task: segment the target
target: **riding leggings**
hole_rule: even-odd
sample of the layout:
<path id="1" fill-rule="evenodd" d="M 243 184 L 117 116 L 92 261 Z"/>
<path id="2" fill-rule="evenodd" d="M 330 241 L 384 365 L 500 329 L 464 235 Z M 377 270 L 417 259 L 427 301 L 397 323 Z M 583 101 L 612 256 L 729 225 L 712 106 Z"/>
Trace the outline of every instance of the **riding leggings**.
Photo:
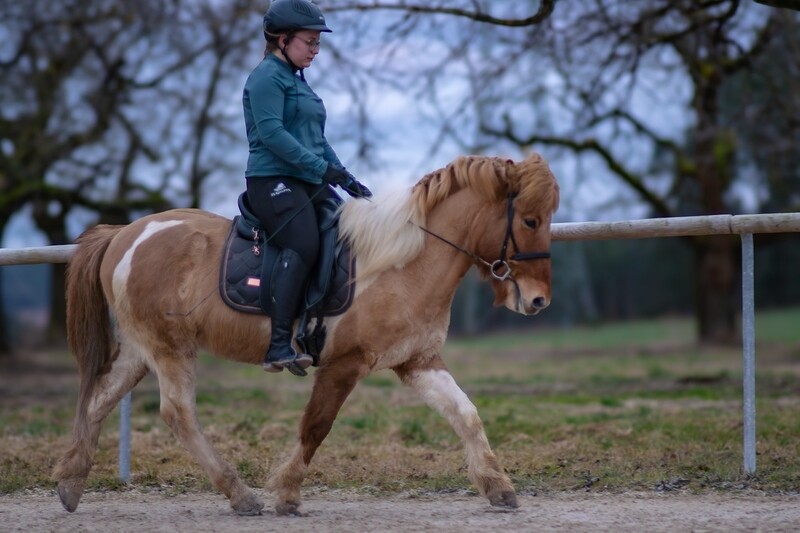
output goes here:
<path id="1" fill-rule="evenodd" d="M 289 177 L 258 177 L 247 179 L 247 195 L 251 208 L 271 237 L 270 242 L 282 249 L 287 248 L 297 253 L 308 267 L 312 269 L 317 260 L 319 251 L 319 230 L 315 209 L 315 205 L 335 194 L 326 184 L 317 185 Z"/>

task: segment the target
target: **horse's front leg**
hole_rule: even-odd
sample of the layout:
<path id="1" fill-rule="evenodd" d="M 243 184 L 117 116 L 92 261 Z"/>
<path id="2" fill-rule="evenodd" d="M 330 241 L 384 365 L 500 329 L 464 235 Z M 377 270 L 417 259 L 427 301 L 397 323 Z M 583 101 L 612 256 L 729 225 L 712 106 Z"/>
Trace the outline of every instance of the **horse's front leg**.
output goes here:
<path id="1" fill-rule="evenodd" d="M 310 400 L 306 406 L 300 427 L 298 439 L 290 457 L 280 465 L 271 477 L 269 485 L 271 489 L 277 492 L 276 513 L 280 515 L 302 515 L 300 493 L 300 488 L 311 460 L 317 449 L 329 432 L 342 405 L 355 386 L 359 379 L 369 372 L 368 367 L 353 357 L 338 360 L 332 364 L 324 364 L 315 373 L 315 380 Z"/>
<path id="2" fill-rule="evenodd" d="M 483 424 L 474 405 L 460 388 L 446 368 L 440 356 L 436 355 L 433 359 L 423 357 L 424 363 L 408 362 L 394 369 L 402 381 L 419 393 L 426 403 L 444 416 L 464 443 L 469 475 L 481 494 L 486 497 L 493 506 L 517 508 L 518 504 L 514 489 L 509 478 L 502 470 L 490 446 L 484 430 Z"/>

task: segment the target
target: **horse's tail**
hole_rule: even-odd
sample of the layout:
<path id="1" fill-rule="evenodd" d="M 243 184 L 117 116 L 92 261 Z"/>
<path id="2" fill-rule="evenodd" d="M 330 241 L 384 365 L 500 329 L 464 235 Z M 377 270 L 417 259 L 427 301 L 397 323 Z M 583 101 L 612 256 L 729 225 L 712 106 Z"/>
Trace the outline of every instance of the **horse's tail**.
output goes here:
<path id="1" fill-rule="evenodd" d="M 77 240 L 78 248 L 68 265 L 66 282 L 67 322 L 66 327 L 69 346 L 77 361 L 80 378 L 80 390 L 74 429 L 75 437 L 80 440 L 87 436 L 88 427 L 87 416 L 90 399 L 101 368 L 110 359 L 113 337 L 109 314 L 109 306 L 103 292 L 100 276 L 100 269 L 104 255 L 111 241 L 123 226 L 99 225 L 83 233 Z"/>

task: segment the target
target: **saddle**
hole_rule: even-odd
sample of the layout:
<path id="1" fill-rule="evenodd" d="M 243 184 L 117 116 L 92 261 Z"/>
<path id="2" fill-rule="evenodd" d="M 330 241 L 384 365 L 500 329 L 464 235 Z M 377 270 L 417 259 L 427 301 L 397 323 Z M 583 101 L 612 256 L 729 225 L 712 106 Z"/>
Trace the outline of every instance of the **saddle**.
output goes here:
<path id="1" fill-rule="evenodd" d="M 319 258 L 311 273 L 304 297 L 300 320 L 295 339 L 305 351 L 313 356 L 315 366 L 324 343 L 325 329 L 322 323 L 323 317 L 343 314 L 352 305 L 355 289 L 355 258 L 346 242 L 339 240 L 339 210 L 342 200 L 336 197 L 331 197 L 315 206 L 319 226 L 320 244 Z M 270 284 L 270 279 L 261 279 L 262 262 L 266 261 L 272 265 L 278 258 L 281 249 L 269 243 L 270 238 L 251 209 L 245 192 L 237 199 L 241 215 L 235 215 L 224 244 L 220 272 L 220 292 L 223 301 L 233 309 L 247 313 L 269 315 L 260 307 L 259 300 L 262 283 Z M 316 325 L 309 339 L 305 333 L 310 317 L 316 318 Z"/>

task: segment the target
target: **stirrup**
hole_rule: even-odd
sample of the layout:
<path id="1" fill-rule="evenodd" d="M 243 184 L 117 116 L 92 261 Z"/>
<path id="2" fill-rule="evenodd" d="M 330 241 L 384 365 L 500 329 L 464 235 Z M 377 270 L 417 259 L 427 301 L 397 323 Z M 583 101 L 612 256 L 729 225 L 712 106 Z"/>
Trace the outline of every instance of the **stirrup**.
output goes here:
<path id="1" fill-rule="evenodd" d="M 262 365 L 262 368 L 269 373 L 279 373 L 285 368 L 293 374 L 297 376 L 303 377 L 307 375 L 305 368 L 309 367 L 313 362 L 313 357 L 305 353 L 301 354 L 296 354 L 294 358 L 290 360 L 283 360 L 273 361 L 265 360 Z"/>

